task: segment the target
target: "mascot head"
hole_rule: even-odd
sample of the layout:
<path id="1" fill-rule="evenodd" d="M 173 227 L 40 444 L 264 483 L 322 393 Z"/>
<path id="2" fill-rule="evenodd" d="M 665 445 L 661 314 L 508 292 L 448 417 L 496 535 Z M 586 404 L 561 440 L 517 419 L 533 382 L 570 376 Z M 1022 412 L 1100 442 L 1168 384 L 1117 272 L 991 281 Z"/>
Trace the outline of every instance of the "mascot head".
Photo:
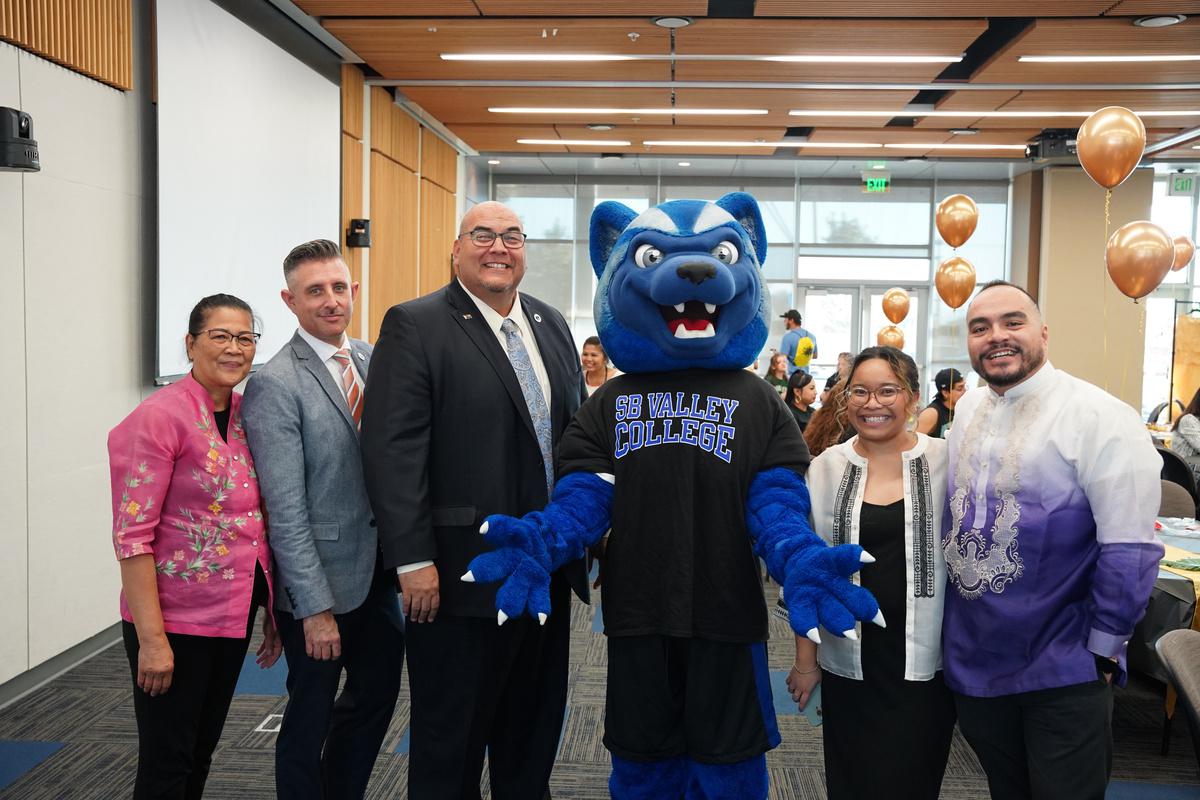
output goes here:
<path id="1" fill-rule="evenodd" d="M 723 369 L 741 368 L 755 360 L 769 335 L 770 299 L 759 270 L 766 253 L 765 230 L 756 200 L 746 193 L 730 193 L 715 202 L 684 200 L 666 202 L 639 214 L 621 203 L 607 201 L 595 207 L 590 224 L 590 256 L 599 281 L 594 307 L 597 328 L 607 354 L 621 371 L 636 373 L 690 368 Z"/>

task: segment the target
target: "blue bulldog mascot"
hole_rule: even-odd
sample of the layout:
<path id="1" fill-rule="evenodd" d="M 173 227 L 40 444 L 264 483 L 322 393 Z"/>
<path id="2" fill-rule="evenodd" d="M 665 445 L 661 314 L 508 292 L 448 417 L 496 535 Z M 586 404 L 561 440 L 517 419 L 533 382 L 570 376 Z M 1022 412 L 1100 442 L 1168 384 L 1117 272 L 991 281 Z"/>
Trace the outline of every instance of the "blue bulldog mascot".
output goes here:
<path id="1" fill-rule="evenodd" d="M 853 637 L 857 620 L 883 622 L 875 600 L 849 578 L 869 557 L 857 545 L 827 546 L 809 528 L 809 494 L 802 479 L 810 456 L 792 416 L 771 386 L 744 368 L 760 353 L 768 333 L 770 301 L 759 270 L 767 247 L 758 203 L 748 194 L 732 193 L 716 201 L 672 200 L 639 214 L 618 202 L 602 202 L 591 216 L 590 255 L 599 280 L 594 312 L 604 348 L 624 374 L 606 383 L 582 406 L 560 442 L 556 459 L 558 480 L 549 506 L 520 518 L 490 516 L 480 530 L 495 549 L 473 560 L 464 581 L 504 581 L 497 595 L 498 620 L 525 613 L 547 619 L 550 574 L 606 536 L 603 604 L 609 663 L 604 743 L 612 755 L 611 795 L 618 800 L 751 800 L 768 797 L 765 753 L 779 743 L 766 662 L 767 614 L 757 559 L 782 586 L 793 629 L 818 641 L 817 628 Z"/>

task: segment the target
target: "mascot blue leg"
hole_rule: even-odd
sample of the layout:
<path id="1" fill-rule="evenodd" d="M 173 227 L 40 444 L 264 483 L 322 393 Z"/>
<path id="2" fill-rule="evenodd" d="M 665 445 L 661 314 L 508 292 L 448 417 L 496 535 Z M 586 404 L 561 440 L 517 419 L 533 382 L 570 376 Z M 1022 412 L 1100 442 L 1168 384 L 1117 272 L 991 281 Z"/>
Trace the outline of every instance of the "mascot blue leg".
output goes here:
<path id="1" fill-rule="evenodd" d="M 609 787 L 612 800 L 683 800 L 689 776 L 689 760 L 682 756 L 661 761 L 649 762 L 635 762 L 613 755 Z"/>
<path id="2" fill-rule="evenodd" d="M 705 764 L 688 759 L 687 789 L 684 800 L 765 800 L 768 796 L 768 778 L 765 754 L 742 761 L 730 764 Z"/>

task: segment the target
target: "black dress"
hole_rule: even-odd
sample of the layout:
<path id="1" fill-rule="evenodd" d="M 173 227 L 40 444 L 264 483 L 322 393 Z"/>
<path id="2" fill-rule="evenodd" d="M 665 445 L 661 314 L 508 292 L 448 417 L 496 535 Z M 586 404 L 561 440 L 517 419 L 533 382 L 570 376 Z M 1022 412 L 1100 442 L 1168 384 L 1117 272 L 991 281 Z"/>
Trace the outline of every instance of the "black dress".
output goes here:
<path id="1" fill-rule="evenodd" d="M 862 504 L 859 543 L 877 559 L 860 571 L 862 585 L 876 597 L 888 625 L 885 629 L 872 625 L 861 625 L 863 680 L 859 681 L 822 671 L 822 695 L 824 754 L 827 789 L 829 800 L 872 800 L 879 798 L 918 800 L 938 799 L 956 719 L 952 696 L 939 672 L 929 681 L 905 681 L 905 594 L 907 590 L 903 499 L 886 506 Z"/>

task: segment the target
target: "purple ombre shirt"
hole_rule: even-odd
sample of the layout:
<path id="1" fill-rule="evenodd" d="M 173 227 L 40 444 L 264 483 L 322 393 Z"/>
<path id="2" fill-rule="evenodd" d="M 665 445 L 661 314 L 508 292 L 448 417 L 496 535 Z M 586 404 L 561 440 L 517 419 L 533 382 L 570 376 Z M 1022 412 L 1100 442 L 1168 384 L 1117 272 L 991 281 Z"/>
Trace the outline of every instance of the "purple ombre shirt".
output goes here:
<path id="1" fill-rule="evenodd" d="M 1098 679 L 1094 655 L 1124 659 L 1128 639 L 1145 609 L 1163 552 L 1153 529 L 1159 502 L 1161 461 L 1134 409 L 1096 387 L 1056 369 L 1047 361 L 1033 376 L 999 396 L 988 387 L 971 390 L 958 401 L 949 438 L 949 487 L 943 544 L 948 581 L 943 620 L 944 675 L 949 688 L 965 695 L 988 697 L 1077 684 Z"/>

